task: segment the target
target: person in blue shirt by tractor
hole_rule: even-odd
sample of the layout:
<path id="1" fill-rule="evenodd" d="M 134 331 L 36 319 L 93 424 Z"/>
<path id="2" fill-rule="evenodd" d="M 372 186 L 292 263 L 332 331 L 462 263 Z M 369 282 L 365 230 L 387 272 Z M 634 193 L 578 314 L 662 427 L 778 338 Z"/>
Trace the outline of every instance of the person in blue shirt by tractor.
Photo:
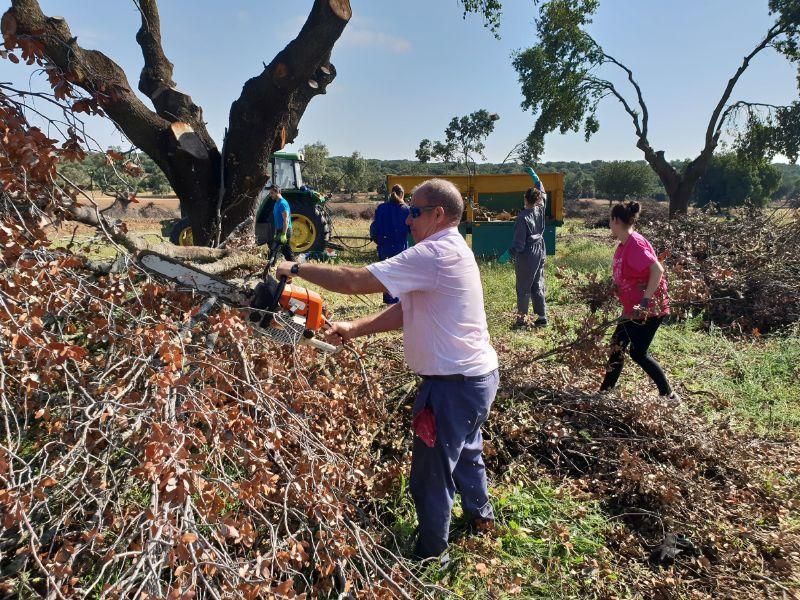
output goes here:
<path id="1" fill-rule="evenodd" d="M 379 260 L 385 260 L 402 252 L 408 248 L 408 227 L 406 223 L 410 210 L 404 200 L 404 188 L 399 185 L 394 185 L 388 200 L 377 207 L 370 229 L 370 239 L 376 243 Z M 385 304 L 393 304 L 398 302 L 398 299 L 384 292 L 383 297 Z"/>
<path id="2" fill-rule="evenodd" d="M 294 254 L 291 248 L 291 238 L 292 230 L 291 211 L 288 201 L 282 197 L 280 187 L 276 185 L 272 185 L 269 189 L 270 198 L 274 201 L 273 215 L 274 231 L 273 240 L 270 249 L 270 264 L 275 265 L 279 250 L 283 255 L 286 261 L 294 261 Z"/>

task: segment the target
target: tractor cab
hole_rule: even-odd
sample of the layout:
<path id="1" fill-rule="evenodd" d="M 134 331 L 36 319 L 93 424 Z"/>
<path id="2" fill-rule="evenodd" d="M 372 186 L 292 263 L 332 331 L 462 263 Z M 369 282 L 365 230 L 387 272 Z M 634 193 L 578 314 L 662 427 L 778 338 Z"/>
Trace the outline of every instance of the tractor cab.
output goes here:
<path id="1" fill-rule="evenodd" d="M 292 228 L 291 247 L 295 253 L 322 253 L 331 236 L 331 219 L 325 208 L 326 197 L 303 184 L 301 165 L 304 160 L 303 153 L 277 152 L 271 157 L 268 167 L 268 179 L 260 196 L 260 204 L 256 214 L 255 236 L 258 244 L 270 243 L 274 235 L 273 211 L 274 203 L 268 193 L 268 188 L 274 184 L 280 187 L 282 196 L 288 201 L 292 216 Z"/>
<path id="2" fill-rule="evenodd" d="M 276 152 L 271 158 L 268 167 L 268 179 L 265 190 L 271 185 L 276 184 L 283 190 L 298 190 L 303 187 L 303 183 L 301 169 L 301 164 L 304 159 L 302 153 Z"/>

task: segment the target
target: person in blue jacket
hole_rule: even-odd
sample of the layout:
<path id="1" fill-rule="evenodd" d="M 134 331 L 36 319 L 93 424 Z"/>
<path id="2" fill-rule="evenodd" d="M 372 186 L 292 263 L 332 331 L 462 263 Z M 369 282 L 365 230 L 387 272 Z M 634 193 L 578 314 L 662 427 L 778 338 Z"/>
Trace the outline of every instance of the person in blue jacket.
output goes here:
<path id="1" fill-rule="evenodd" d="M 408 248 L 408 227 L 406 223 L 410 210 L 404 200 L 404 188 L 399 185 L 394 185 L 388 200 L 377 207 L 370 229 L 370 239 L 376 243 L 379 260 L 384 260 L 392 257 L 402 252 Z M 397 303 L 398 299 L 384 292 L 383 297 L 384 303 L 389 304 Z"/>

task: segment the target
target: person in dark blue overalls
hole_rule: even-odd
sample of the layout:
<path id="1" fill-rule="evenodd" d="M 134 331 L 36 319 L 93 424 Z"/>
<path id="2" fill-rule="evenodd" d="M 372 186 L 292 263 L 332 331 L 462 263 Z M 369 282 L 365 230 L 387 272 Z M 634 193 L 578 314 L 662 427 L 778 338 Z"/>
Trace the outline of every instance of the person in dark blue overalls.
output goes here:
<path id="1" fill-rule="evenodd" d="M 385 260 L 395 256 L 408 248 L 408 228 L 406 221 L 409 215 L 409 207 L 405 204 L 403 187 L 399 185 L 394 185 L 388 200 L 377 207 L 370 229 L 370 239 L 376 243 L 379 260 Z M 393 304 L 398 302 L 398 298 L 384 292 L 383 298 L 384 304 Z"/>
<path id="2" fill-rule="evenodd" d="M 536 318 L 533 326 L 540 327 L 547 326 L 545 291 L 545 274 L 544 274 L 546 251 L 543 235 L 545 227 L 545 204 L 542 192 L 536 188 L 529 188 L 525 194 L 525 208 L 517 215 L 513 243 L 508 253 L 515 258 L 516 289 L 517 297 L 517 319 L 512 328 L 524 327 L 527 322 L 529 305 L 532 298 Z"/>

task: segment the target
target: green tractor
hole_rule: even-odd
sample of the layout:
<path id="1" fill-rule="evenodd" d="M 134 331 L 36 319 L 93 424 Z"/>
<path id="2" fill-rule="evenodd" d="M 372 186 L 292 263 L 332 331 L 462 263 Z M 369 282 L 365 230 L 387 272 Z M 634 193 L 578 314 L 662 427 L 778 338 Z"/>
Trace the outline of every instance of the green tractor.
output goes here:
<path id="1" fill-rule="evenodd" d="M 266 244 L 272 241 L 274 233 L 273 219 L 272 215 L 274 203 L 269 197 L 266 189 L 274 183 L 282 189 L 282 195 L 288 202 L 291 208 L 293 233 L 290 241 L 294 253 L 320 253 L 324 251 L 331 237 L 331 217 L 325 206 L 327 199 L 320 193 L 304 185 L 300 166 L 304 159 L 302 153 L 277 152 L 272 155 L 268 167 L 268 180 L 259 198 L 259 206 L 256 213 L 255 235 L 257 245 Z M 193 245 L 193 237 L 188 218 L 182 218 L 171 225 L 169 238 L 172 243 L 178 245 Z"/>

